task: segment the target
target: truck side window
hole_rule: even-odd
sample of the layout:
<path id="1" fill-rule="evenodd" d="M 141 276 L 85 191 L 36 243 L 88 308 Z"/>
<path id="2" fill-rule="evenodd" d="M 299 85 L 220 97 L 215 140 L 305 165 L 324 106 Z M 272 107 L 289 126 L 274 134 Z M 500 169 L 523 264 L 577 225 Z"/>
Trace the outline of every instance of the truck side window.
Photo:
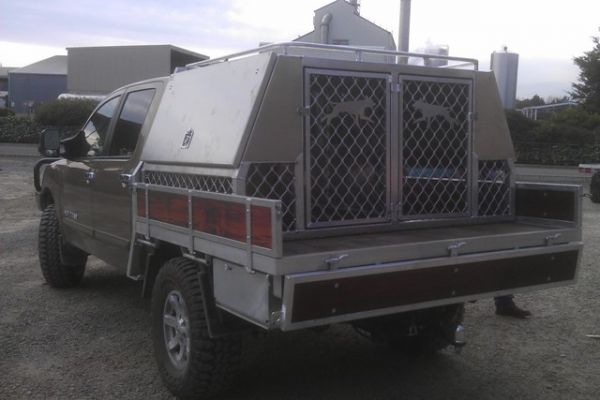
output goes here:
<path id="1" fill-rule="evenodd" d="M 120 115 L 117 121 L 110 149 L 109 155 L 118 156 L 130 156 L 135 149 L 139 135 L 153 98 L 155 93 L 155 89 L 147 89 L 134 92 L 128 94 Z"/>
<path id="2" fill-rule="evenodd" d="M 88 123 L 84 126 L 83 131 L 87 142 L 90 148 L 87 154 L 89 156 L 94 156 L 101 155 L 110 123 L 119 102 L 120 96 L 117 96 L 104 104 L 93 114 Z"/>

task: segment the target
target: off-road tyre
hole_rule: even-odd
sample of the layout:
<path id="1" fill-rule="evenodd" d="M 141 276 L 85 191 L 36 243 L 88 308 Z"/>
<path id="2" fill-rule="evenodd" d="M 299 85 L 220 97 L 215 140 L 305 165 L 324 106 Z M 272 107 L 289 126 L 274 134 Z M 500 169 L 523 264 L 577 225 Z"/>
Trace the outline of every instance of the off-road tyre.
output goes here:
<path id="1" fill-rule="evenodd" d="M 63 251 L 67 251 L 70 245 L 62 243 L 59 224 L 56 213 L 55 204 L 50 204 L 43 211 L 40 222 L 38 241 L 39 260 L 42 273 L 47 283 L 54 288 L 69 288 L 78 285 L 82 280 L 85 270 L 85 264 L 87 260 L 87 255 L 77 249 L 76 251 L 81 254 L 74 265 L 65 265 L 61 260 L 61 245 Z"/>
<path id="2" fill-rule="evenodd" d="M 600 172 L 595 172 L 592 177 L 590 183 L 591 201 L 594 203 L 600 203 Z"/>
<path id="3" fill-rule="evenodd" d="M 217 338 L 210 338 L 206 321 L 199 271 L 199 265 L 185 258 L 173 258 L 165 263 L 159 272 L 154 283 L 151 308 L 152 314 L 152 336 L 155 356 L 160 374 L 166 387 L 176 396 L 183 399 L 210 399 L 226 391 L 232 383 L 240 361 L 241 349 L 241 340 L 239 335 L 234 334 Z M 183 325 L 187 325 L 185 337 L 189 337 L 189 350 L 186 365 L 177 365 L 170 354 L 165 340 L 167 327 L 162 323 L 166 313 L 169 295 L 174 293 L 183 299 L 187 320 Z"/>
<path id="4" fill-rule="evenodd" d="M 355 323 L 355 327 L 361 334 L 366 335 L 375 342 L 388 344 L 393 350 L 402 354 L 411 356 L 424 355 L 433 355 L 452 344 L 456 328 L 462 323 L 464 315 L 464 303 L 438 307 L 371 319 Z"/>

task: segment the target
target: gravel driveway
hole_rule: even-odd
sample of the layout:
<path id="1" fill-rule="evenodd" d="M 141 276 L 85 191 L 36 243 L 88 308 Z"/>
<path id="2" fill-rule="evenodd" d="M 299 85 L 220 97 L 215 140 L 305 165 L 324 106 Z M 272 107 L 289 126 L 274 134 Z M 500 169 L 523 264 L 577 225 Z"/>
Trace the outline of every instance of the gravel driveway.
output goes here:
<path id="1" fill-rule="evenodd" d="M 585 249 L 579 281 L 575 286 L 519 296 L 518 303 L 533 312 L 533 318 L 523 321 L 494 316 L 491 299 L 468 305 L 465 324 L 469 343 L 461 355 L 449 350 L 429 358 L 400 358 L 360 337 L 346 326 L 336 326 L 324 332 L 306 331 L 248 338 L 243 363 L 235 388 L 224 398 L 231 399 L 594 399 L 600 398 L 600 340 L 589 338 L 586 334 L 600 334 L 600 252 L 597 244 L 600 239 L 600 206 L 584 199 Z M 150 335 L 149 303 L 139 297 L 140 285 L 127 279 L 121 271 L 92 258 L 82 285 L 76 289 L 57 291 L 45 284 L 39 270 L 37 255 L 37 226 L 40 214 L 35 207 L 31 174 L 34 158 L 0 158 L 0 399 L 165 399 L 172 398 L 162 385 L 153 359 Z"/>

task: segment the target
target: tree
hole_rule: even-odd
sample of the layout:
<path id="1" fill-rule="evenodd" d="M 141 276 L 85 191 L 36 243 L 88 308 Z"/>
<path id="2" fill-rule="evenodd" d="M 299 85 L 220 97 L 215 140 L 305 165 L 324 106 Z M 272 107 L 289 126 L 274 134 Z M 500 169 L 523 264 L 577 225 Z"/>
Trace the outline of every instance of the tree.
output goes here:
<path id="1" fill-rule="evenodd" d="M 543 98 L 542 99 L 539 95 L 535 94 L 533 97 L 524 99 L 517 99 L 516 101 L 515 108 L 518 109 L 535 106 L 542 106 L 546 104 Z"/>
<path id="2" fill-rule="evenodd" d="M 539 127 L 540 123 L 524 116 L 521 112 L 513 110 L 507 110 L 506 115 L 507 121 L 513 142 L 532 142 L 536 140 L 535 134 L 535 130 Z"/>
<path id="3" fill-rule="evenodd" d="M 545 103 L 551 105 L 553 104 L 557 104 L 566 103 L 570 101 L 571 100 L 568 95 L 567 97 L 566 95 L 561 97 L 555 96 L 549 96 L 545 101 L 547 102 Z"/>
<path id="4" fill-rule="evenodd" d="M 580 56 L 574 58 L 574 62 L 580 68 L 579 78 L 579 82 L 573 84 L 573 91 L 570 93 L 574 99 L 580 101 L 587 110 L 596 113 L 600 113 L 600 37 L 593 37 L 594 48 Z"/>

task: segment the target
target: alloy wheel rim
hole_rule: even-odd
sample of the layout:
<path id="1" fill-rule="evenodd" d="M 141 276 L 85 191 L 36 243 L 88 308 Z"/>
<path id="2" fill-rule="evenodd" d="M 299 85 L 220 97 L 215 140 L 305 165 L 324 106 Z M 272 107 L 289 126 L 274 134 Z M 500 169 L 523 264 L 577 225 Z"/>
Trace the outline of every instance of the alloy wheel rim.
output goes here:
<path id="1" fill-rule="evenodd" d="M 163 321 L 164 343 L 166 351 L 173 365 L 178 369 L 184 369 L 188 366 L 190 351 L 189 317 L 187 307 L 182 295 L 178 290 L 172 290 L 166 297 L 163 312 Z"/>

